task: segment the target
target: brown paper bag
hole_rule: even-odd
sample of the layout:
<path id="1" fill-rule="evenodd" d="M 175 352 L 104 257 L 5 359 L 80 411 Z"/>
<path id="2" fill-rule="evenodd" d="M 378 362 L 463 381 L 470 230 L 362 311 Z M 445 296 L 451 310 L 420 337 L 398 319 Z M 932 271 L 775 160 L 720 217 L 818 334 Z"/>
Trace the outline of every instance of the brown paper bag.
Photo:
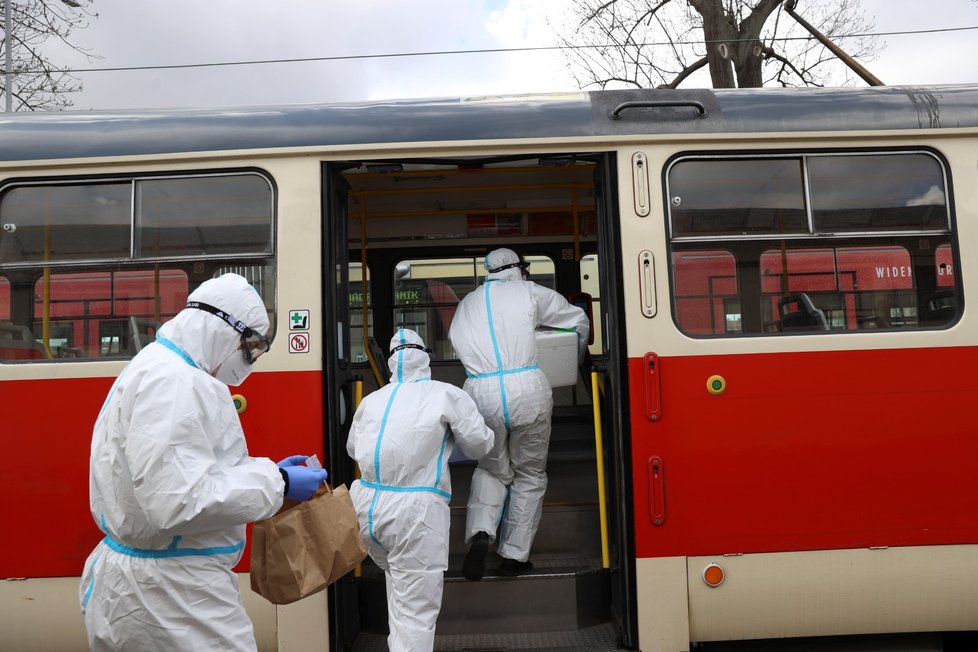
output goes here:
<path id="1" fill-rule="evenodd" d="M 252 531 L 251 566 L 251 585 L 253 590 L 275 604 L 288 604 L 322 590 L 354 568 L 367 554 L 359 533 L 359 525 L 352 501 L 345 485 L 332 489 L 326 484 L 316 492 L 310 500 L 300 503 L 289 500 L 275 516 L 254 524 Z"/>

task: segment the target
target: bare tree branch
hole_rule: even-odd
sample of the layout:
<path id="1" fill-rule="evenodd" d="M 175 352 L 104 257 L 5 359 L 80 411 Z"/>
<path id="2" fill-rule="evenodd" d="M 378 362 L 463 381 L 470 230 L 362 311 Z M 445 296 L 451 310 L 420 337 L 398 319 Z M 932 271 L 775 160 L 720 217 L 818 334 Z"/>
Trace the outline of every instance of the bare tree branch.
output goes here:
<path id="1" fill-rule="evenodd" d="M 688 77 L 697 70 L 707 65 L 708 61 L 708 57 L 703 57 L 692 65 L 688 66 L 670 83 L 661 85 L 657 88 L 668 88 L 675 89 Z"/>
<path id="2" fill-rule="evenodd" d="M 576 25 L 559 36 L 568 53 L 568 66 L 582 88 L 593 85 L 601 87 L 627 86 L 671 88 L 703 78 L 692 73 L 708 67 L 713 86 L 759 86 L 769 82 L 784 85 L 816 85 L 857 83 L 850 71 L 791 19 L 781 20 L 781 0 L 572 0 L 572 19 Z M 805 0 L 805 19 L 838 41 L 855 58 L 871 62 L 881 50 L 872 34 L 874 23 L 864 17 L 859 0 Z"/>
<path id="3" fill-rule="evenodd" d="M 11 4 L 11 15 L 12 31 L 9 45 L 4 34 L 1 60 L 5 57 L 6 48 L 10 46 L 13 62 L 12 89 L 3 88 L 3 94 L 10 93 L 14 110 L 58 110 L 71 106 L 71 94 L 81 90 L 81 81 L 51 62 L 42 48 L 49 40 L 53 39 L 90 58 L 94 58 L 91 53 L 74 45 L 70 38 L 74 30 L 86 28 L 90 20 L 97 18 L 97 14 L 89 10 L 93 0 L 79 0 L 80 7 L 70 8 L 59 0 L 18 0 Z M 0 2 L 0 21 L 3 17 L 3 6 Z"/>

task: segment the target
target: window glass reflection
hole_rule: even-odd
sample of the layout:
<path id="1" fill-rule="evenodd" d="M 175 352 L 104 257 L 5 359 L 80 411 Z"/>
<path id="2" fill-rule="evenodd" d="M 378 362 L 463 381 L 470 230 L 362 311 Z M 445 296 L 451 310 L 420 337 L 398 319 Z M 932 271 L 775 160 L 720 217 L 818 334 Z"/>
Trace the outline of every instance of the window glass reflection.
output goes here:
<path id="1" fill-rule="evenodd" d="M 815 229 L 820 232 L 856 232 L 902 230 L 947 230 L 948 224 L 942 169 L 938 161 L 931 156 L 922 154 L 894 154 L 866 156 L 812 156 L 808 160 Z"/>
<path id="2" fill-rule="evenodd" d="M 668 186 L 672 233 L 673 237 L 709 235 L 807 233 L 808 225 L 805 211 L 800 158 L 787 159 L 770 159 L 684 160 L 674 165 L 669 173 Z"/>
<path id="3" fill-rule="evenodd" d="M 128 258 L 130 254 L 130 223 L 131 187 L 128 182 L 114 183 L 65 185 L 36 185 L 12 187 L 0 197 L 0 264 L 114 258 Z"/>

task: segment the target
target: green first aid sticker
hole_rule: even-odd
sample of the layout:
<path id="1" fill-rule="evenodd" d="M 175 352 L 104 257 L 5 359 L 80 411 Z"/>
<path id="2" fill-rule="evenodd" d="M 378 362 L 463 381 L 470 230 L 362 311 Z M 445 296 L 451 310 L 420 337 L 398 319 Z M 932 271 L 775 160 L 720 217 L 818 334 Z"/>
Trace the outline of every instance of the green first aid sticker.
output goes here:
<path id="1" fill-rule="evenodd" d="M 308 330 L 310 326 L 309 310 L 290 310 L 289 315 L 289 331 L 295 331 Z"/>

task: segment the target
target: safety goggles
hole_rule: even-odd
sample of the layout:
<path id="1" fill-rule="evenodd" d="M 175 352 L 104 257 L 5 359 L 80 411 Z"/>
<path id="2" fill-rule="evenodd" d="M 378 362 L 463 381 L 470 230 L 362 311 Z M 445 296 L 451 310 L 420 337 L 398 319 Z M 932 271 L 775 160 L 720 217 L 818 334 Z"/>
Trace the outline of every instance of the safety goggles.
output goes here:
<path id="1" fill-rule="evenodd" d="M 390 354 L 392 355 L 397 352 L 404 349 L 415 349 L 430 353 L 430 350 L 421 345 L 412 343 L 405 343 L 394 347 L 390 350 Z"/>
<path id="2" fill-rule="evenodd" d="M 270 349 L 270 339 L 251 328 L 228 313 L 208 304 L 197 301 L 190 301 L 186 304 L 187 308 L 202 310 L 218 317 L 226 322 L 240 334 L 242 352 L 248 364 L 252 364 L 264 353 Z"/>
<path id="3" fill-rule="evenodd" d="M 507 269 L 514 268 L 520 268 L 524 273 L 528 273 L 527 271 L 530 265 L 531 264 L 527 262 L 522 260 L 520 261 L 500 266 L 489 270 L 490 273 L 496 273 Z"/>

